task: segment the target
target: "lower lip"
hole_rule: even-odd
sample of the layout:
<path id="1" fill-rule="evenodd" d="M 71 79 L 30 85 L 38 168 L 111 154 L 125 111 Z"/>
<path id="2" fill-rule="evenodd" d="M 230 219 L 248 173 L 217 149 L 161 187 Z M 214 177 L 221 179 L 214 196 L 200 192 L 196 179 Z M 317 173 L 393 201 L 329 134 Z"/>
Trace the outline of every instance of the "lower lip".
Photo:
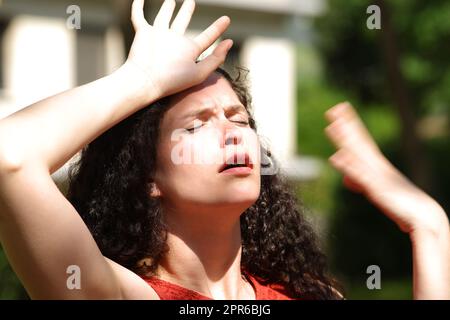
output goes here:
<path id="1" fill-rule="evenodd" d="M 248 167 L 234 167 L 221 172 L 221 174 L 234 175 L 247 175 L 251 174 L 252 170 L 252 168 Z"/>

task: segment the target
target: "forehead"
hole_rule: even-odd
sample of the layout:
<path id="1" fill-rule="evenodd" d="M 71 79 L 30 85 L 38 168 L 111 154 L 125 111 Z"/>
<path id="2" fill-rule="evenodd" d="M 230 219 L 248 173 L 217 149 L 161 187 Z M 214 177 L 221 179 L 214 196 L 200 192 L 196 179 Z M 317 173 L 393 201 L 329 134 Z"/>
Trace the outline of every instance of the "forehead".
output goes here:
<path id="1" fill-rule="evenodd" d="M 227 80 L 220 75 L 213 73 L 202 83 L 177 94 L 170 99 L 170 108 L 166 115 L 169 117 L 181 118 L 186 115 L 200 109 L 217 106 L 218 107 L 225 107 L 233 105 L 243 105 Z"/>

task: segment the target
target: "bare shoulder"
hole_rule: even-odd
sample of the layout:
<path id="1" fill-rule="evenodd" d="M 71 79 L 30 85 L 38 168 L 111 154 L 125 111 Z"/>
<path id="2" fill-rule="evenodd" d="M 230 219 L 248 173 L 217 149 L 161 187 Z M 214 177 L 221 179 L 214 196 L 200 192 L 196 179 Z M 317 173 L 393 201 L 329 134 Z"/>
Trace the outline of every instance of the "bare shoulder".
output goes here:
<path id="1" fill-rule="evenodd" d="M 159 297 L 153 288 L 138 275 L 132 271 L 115 262 L 109 258 L 105 257 L 106 260 L 110 265 L 118 279 L 121 287 L 121 291 L 123 299 L 128 300 L 159 300 Z"/>

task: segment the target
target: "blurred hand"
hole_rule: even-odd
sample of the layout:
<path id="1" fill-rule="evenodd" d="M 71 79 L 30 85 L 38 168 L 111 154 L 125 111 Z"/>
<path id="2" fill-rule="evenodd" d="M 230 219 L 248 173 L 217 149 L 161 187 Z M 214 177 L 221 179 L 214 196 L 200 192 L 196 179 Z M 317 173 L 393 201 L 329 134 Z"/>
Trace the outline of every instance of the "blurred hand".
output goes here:
<path id="1" fill-rule="evenodd" d="M 185 0 L 172 24 L 169 26 L 176 4 L 174 0 L 166 0 L 161 7 L 153 25 L 148 24 L 143 15 L 144 0 L 134 0 L 132 6 L 132 15 L 131 19 L 136 33 L 129 55 L 125 65 L 143 72 L 140 76 L 135 77 L 144 91 L 153 93 L 149 96 L 156 96 L 160 98 L 191 87 L 202 82 L 218 67 L 223 63 L 232 44 L 231 40 L 222 41 L 213 52 L 213 53 L 199 63 L 195 63 L 198 57 L 216 41 L 228 27 L 231 20 L 227 17 L 221 17 L 194 39 L 187 38 L 184 34 L 190 22 L 195 6 L 195 0 Z"/>
<path id="2" fill-rule="evenodd" d="M 445 213 L 439 204 L 412 183 L 385 158 L 361 120 L 351 105 L 347 103 L 341 103 L 328 110 L 325 115 L 330 124 L 325 130 L 326 134 L 336 147 L 338 151 L 328 159 L 332 165 L 344 175 L 344 183 L 349 189 L 363 194 L 388 217 L 396 223 L 401 230 L 407 233 L 411 233 L 419 229 L 438 230 L 442 223 L 448 223 Z"/>

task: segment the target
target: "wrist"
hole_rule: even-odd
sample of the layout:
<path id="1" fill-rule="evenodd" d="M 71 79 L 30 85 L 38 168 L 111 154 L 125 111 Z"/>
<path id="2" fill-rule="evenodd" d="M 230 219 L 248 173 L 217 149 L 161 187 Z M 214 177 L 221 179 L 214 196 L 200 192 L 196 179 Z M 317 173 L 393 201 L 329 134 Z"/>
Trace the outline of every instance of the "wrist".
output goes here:
<path id="1" fill-rule="evenodd" d="M 122 85 L 122 90 L 125 90 L 132 100 L 136 102 L 141 107 L 146 106 L 160 99 L 161 95 L 154 85 L 152 84 L 149 76 L 141 69 L 131 61 L 126 61 L 124 64 L 110 75 L 112 77 Z"/>
<path id="2" fill-rule="evenodd" d="M 410 238 L 425 238 L 423 237 L 438 239 L 444 239 L 448 242 L 450 238 L 450 231 L 449 220 L 445 212 L 442 207 L 433 200 L 433 204 L 428 206 L 429 210 L 427 212 L 423 212 L 422 215 L 428 219 L 418 219 L 409 232 Z"/>

